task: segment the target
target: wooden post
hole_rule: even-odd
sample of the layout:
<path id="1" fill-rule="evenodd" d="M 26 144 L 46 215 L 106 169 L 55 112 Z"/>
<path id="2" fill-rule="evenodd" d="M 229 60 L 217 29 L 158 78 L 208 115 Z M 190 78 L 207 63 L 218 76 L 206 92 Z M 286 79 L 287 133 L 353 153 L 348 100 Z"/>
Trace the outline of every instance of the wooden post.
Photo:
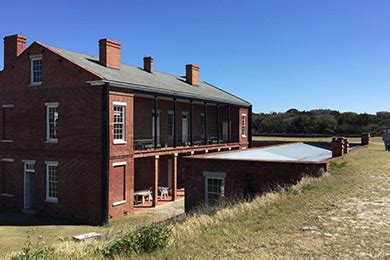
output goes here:
<path id="1" fill-rule="evenodd" d="M 176 98 L 173 98 L 173 132 L 174 130 L 173 135 L 173 146 L 175 149 L 177 144 L 176 141 L 176 118 L 177 114 L 176 103 Z"/>
<path id="2" fill-rule="evenodd" d="M 158 114 L 157 105 L 157 96 L 155 96 L 154 99 L 154 149 L 157 149 L 157 121 L 158 123 L 157 118 Z"/>
<path id="3" fill-rule="evenodd" d="M 154 176 L 154 180 L 152 194 L 153 199 L 152 202 L 152 206 L 155 207 L 157 206 L 158 200 L 158 184 L 159 166 L 159 155 L 156 155 L 155 158 L 155 163 Z"/>
<path id="4" fill-rule="evenodd" d="M 173 168 L 172 185 L 172 201 L 175 201 L 177 197 L 177 167 L 178 153 L 175 153 L 173 157 Z"/>
<path id="5" fill-rule="evenodd" d="M 207 102 L 204 102 L 204 144 L 206 145 L 208 144 L 207 137 Z"/>
<path id="6" fill-rule="evenodd" d="M 192 130 L 193 126 L 193 102 L 194 101 L 190 100 L 190 107 L 189 122 L 190 128 L 189 126 L 190 138 L 190 146 L 193 146 L 193 128 Z"/>
<path id="7" fill-rule="evenodd" d="M 231 110 L 229 105 L 227 109 L 227 113 L 228 129 L 228 143 L 231 143 L 231 128 L 230 124 L 231 124 L 230 118 Z"/>
<path id="8" fill-rule="evenodd" d="M 217 104 L 217 138 L 218 138 L 217 142 L 219 145 L 220 141 L 220 106 L 221 105 Z"/>

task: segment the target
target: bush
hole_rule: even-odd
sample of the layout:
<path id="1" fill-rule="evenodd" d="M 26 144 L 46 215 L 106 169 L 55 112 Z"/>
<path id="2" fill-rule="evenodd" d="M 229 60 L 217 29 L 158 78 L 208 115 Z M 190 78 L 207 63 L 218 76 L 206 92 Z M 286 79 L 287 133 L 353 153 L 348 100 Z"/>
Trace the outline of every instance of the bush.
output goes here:
<path id="1" fill-rule="evenodd" d="M 127 255 L 141 253 L 150 253 L 162 249 L 166 248 L 169 242 L 171 235 L 171 230 L 166 226 L 154 224 L 150 224 L 152 225 L 145 226 L 127 234 L 121 238 L 115 240 L 104 246 L 101 252 L 104 257 L 112 257 L 116 255 Z"/>
<path id="2" fill-rule="evenodd" d="M 145 226 L 140 228 L 135 232 L 136 242 L 138 248 L 140 252 L 150 253 L 167 247 L 171 234 L 171 230 L 165 226 L 161 225 L 152 224 L 152 225 Z"/>

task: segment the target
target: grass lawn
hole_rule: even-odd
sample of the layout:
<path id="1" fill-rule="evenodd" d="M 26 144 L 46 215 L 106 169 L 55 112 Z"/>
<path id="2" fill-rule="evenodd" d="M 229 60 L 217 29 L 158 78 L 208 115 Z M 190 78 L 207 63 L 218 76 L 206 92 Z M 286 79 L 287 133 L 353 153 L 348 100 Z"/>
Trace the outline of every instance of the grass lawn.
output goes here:
<path id="1" fill-rule="evenodd" d="M 163 251 L 147 256 L 149 258 L 188 258 L 233 257 L 246 258 L 283 257 L 389 257 L 390 247 L 390 153 L 385 151 L 380 138 L 375 138 L 370 146 L 358 149 L 343 157 L 333 161 L 330 174 L 318 179 L 307 179 L 286 190 L 269 194 L 255 199 L 250 203 L 242 203 L 218 211 L 212 215 L 203 215 L 196 217 L 188 217 L 184 222 L 172 225 L 173 239 L 170 247 Z M 23 226 L 0 226 L 0 257 L 22 248 L 28 234 L 36 241 L 40 235 L 47 244 L 56 247 L 56 256 L 96 256 L 96 249 L 102 246 L 108 240 L 143 223 L 155 221 L 158 216 L 146 215 L 135 215 L 112 223 L 106 227 L 76 226 L 69 225 L 55 226 L 51 225 L 22 227 Z M 75 234 L 94 230 L 103 234 L 103 239 L 98 242 L 76 243 L 68 239 Z"/>

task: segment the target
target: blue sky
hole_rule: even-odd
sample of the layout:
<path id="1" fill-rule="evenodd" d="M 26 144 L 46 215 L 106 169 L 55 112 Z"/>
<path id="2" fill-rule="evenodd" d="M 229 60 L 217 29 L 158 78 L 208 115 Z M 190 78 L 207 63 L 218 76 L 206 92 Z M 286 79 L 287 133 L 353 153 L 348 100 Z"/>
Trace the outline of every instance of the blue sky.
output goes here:
<path id="1" fill-rule="evenodd" d="M 209 0 L 187 1 L 172 0 L 94 1 L 51 1 L 4 1 L 1 10 L 0 36 L 21 33 L 27 36 L 29 44 L 35 41 L 94 55 L 98 53 L 98 39 L 108 37 L 122 42 L 122 62 L 141 66 L 143 56 L 150 55 L 154 57 L 156 70 L 179 75 L 184 75 L 184 65 L 188 63 L 199 64 L 201 79 L 210 82 L 252 102 L 254 112 L 285 111 L 290 108 L 305 110 L 320 108 L 372 113 L 390 110 L 390 0 L 329 0 L 325 1 L 301 0 L 267 0 L 257 1 Z M 0 68 L 3 64 L 3 51 L 0 55 Z"/>

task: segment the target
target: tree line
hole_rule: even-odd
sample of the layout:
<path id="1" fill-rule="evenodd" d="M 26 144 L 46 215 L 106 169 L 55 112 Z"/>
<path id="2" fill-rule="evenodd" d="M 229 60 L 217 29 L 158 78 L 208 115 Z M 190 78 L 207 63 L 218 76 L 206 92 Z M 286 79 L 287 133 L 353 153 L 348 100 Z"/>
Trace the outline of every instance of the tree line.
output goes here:
<path id="1" fill-rule="evenodd" d="M 386 112 L 384 111 L 374 114 L 347 112 L 341 112 L 333 110 L 321 109 L 306 111 L 300 111 L 296 109 L 291 109 L 285 112 L 259 113 L 253 113 L 253 134 L 322 134 L 326 135 L 331 134 L 360 134 L 363 132 L 369 132 L 373 135 L 381 135 L 385 129 L 390 129 L 390 112 Z"/>

